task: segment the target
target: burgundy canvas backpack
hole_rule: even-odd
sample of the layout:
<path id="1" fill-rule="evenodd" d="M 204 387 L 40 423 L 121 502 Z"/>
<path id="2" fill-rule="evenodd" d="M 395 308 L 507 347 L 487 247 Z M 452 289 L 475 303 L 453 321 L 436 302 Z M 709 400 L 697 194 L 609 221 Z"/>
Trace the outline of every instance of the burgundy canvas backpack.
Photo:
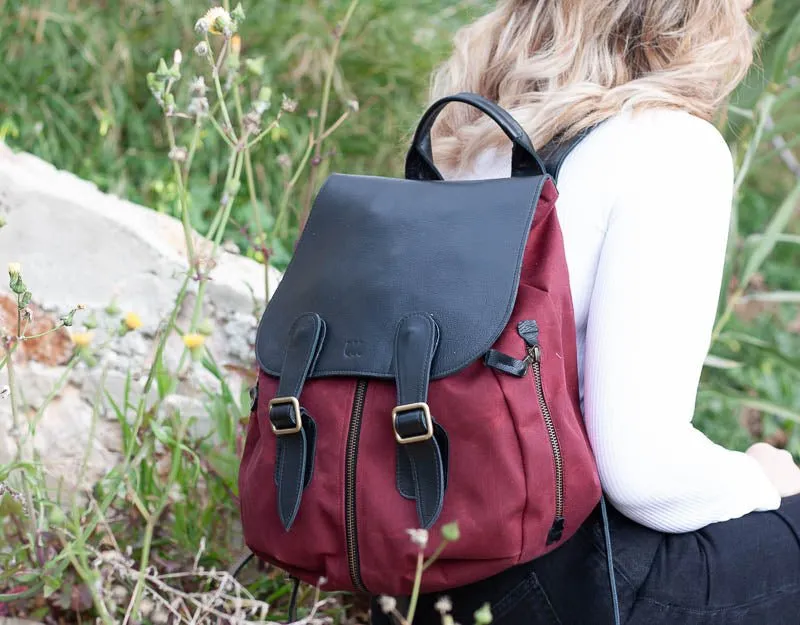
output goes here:
<path id="1" fill-rule="evenodd" d="M 599 478 L 584 428 L 579 402 L 575 328 L 567 265 L 555 206 L 558 194 L 553 178 L 576 141 L 549 148 L 538 157 L 527 134 L 507 111 L 480 96 L 464 93 L 437 101 L 423 116 L 406 161 L 406 180 L 332 174 L 319 193 L 292 260 L 259 325 L 256 348 L 260 372 L 238 483 L 245 540 L 256 556 L 313 585 L 325 577 L 323 588 L 405 596 L 411 592 L 418 553 L 406 530 L 430 529 L 429 553 L 438 546 L 437 531 L 444 523 L 459 522 L 460 536 L 423 575 L 422 592 L 433 592 L 477 581 L 556 549 L 578 529 L 600 500 Z M 437 115 L 450 101 L 470 104 L 491 117 L 514 143 L 510 179 L 445 182 L 433 162 L 430 132 Z"/>

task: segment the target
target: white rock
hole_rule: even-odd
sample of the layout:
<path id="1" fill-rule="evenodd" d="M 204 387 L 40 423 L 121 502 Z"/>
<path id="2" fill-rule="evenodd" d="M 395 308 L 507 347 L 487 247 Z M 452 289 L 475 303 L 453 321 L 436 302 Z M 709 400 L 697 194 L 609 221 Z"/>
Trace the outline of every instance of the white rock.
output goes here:
<path id="1" fill-rule="evenodd" d="M 131 376 L 129 401 L 138 402 L 156 350 L 155 342 L 159 326 L 171 311 L 187 265 L 184 233 L 180 221 L 100 192 L 95 186 L 26 153 L 16 154 L 0 143 L 0 213 L 9 224 L 0 230 L 0 299 L 9 293 L 4 269 L 7 262 L 21 262 L 24 279 L 43 315 L 55 319 L 79 303 L 96 312 L 100 326 L 94 332 L 93 347 L 107 343 L 94 367 L 79 365 L 70 373 L 63 388 L 47 406 L 36 429 L 32 448 L 39 452 L 54 483 L 61 480 L 67 489 L 76 487 L 80 467 L 85 466 L 87 485 L 116 464 L 120 445 L 119 424 L 104 393 L 97 393 L 101 378 L 110 398 L 122 406 L 127 375 Z M 263 266 L 242 256 L 221 250 L 206 288 L 203 313 L 216 327 L 207 343 L 237 398 L 245 381 L 235 373 L 255 370 L 253 347 L 258 313 L 264 306 L 265 278 Z M 219 380 L 184 358 L 185 376 L 160 409 L 176 410 L 196 420 L 191 432 L 199 435 L 211 431 L 206 406 L 206 393 L 219 391 Z M 29 356 L 16 366 L 22 415 L 28 419 L 37 412 L 64 371 L 64 353 L 56 364 L 45 353 Z M 10 399 L 0 399 L 0 465 L 14 457 L 19 439 L 11 424 Z M 121 337 L 115 335 L 122 317 L 109 317 L 103 310 L 114 299 L 123 312 L 137 312 L 144 327 Z M 181 362 L 184 347 L 178 337 L 171 337 L 163 356 L 172 370 Z M 198 284 L 193 281 L 178 319 L 179 327 L 188 327 Z M 195 234 L 194 247 L 205 255 L 210 249 L 209 242 Z M 281 273 L 270 268 L 270 294 L 276 288 Z M 147 398 L 148 407 L 158 398 L 155 384 Z M 74 320 L 78 330 L 87 313 L 79 311 Z M 6 370 L 0 371 L 0 388 L 8 383 Z M 102 396 L 101 402 L 93 412 L 96 399 Z"/>

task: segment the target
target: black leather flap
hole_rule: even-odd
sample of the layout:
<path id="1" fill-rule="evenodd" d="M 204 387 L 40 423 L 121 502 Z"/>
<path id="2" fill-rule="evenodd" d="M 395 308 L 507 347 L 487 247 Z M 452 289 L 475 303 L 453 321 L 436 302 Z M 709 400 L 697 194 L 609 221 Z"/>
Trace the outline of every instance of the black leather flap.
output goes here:
<path id="1" fill-rule="evenodd" d="M 290 328 L 300 314 L 317 312 L 327 325 L 327 336 L 311 377 L 343 375 L 392 378 L 393 344 L 398 323 L 404 316 L 418 312 L 431 314 L 442 332 L 431 375 L 440 379 L 465 367 L 489 350 L 509 320 L 516 298 L 523 254 L 545 176 L 480 181 L 421 181 L 335 174 L 328 179 L 318 196 L 290 264 L 259 325 L 257 337 L 257 358 L 265 372 L 279 376 Z"/>

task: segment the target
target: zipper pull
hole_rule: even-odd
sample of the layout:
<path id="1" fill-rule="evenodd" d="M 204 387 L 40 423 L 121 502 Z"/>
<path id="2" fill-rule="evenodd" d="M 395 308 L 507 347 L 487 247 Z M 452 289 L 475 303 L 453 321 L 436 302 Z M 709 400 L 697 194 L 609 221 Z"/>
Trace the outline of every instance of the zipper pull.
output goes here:
<path id="1" fill-rule="evenodd" d="M 538 343 L 534 345 L 529 347 L 528 346 L 526 360 L 532 365 L 541 363 L 541 349 Z"/>
<path id="2" fill-rule="evenodd" d="M 523 338 L 527 346 L 527 355 L 525 359 L 529 365 L 538 364 L 541 362 L 541 350 L 539 342 L 539 327 L 535 320 L 520 321 L 517 327 L 518 334 Z"/>

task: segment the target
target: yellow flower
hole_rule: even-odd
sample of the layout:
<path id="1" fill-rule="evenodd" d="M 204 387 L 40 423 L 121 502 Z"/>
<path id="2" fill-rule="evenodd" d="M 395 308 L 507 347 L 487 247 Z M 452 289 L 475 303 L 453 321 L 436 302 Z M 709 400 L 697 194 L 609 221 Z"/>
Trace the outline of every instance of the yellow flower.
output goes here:
<path id="1" fill-rule="evenodd" d="M 139 315 L 133 312 L 126 313 L 124 320 L 124 325 L 130 330 L 136 330 L 142 326 L 142 321 Z"/>
<path id="2" fill-rule="evenodd" d="M 207 338 L 201 334 L 195 333 L 190 333 L 183 336 L 183 342 L 185 346 L 189 349 L 195 349 L 203 346 Z"/>
<path id="3" fill-rule="evenodd" d="M 77 347 L 82 348 L 88 347 L 91 343 L 93 339 L 93 332 L 79 332 L 71 334 L 71 338 L 73 342 Z"/>
<path id="4" fill-rule="evenodd" d="M 22 269 L 20 263 L 16 262 L 12 262 L 8 264 L 8 270 L 9 276 L 13 279 L 20 275 Z"/>

